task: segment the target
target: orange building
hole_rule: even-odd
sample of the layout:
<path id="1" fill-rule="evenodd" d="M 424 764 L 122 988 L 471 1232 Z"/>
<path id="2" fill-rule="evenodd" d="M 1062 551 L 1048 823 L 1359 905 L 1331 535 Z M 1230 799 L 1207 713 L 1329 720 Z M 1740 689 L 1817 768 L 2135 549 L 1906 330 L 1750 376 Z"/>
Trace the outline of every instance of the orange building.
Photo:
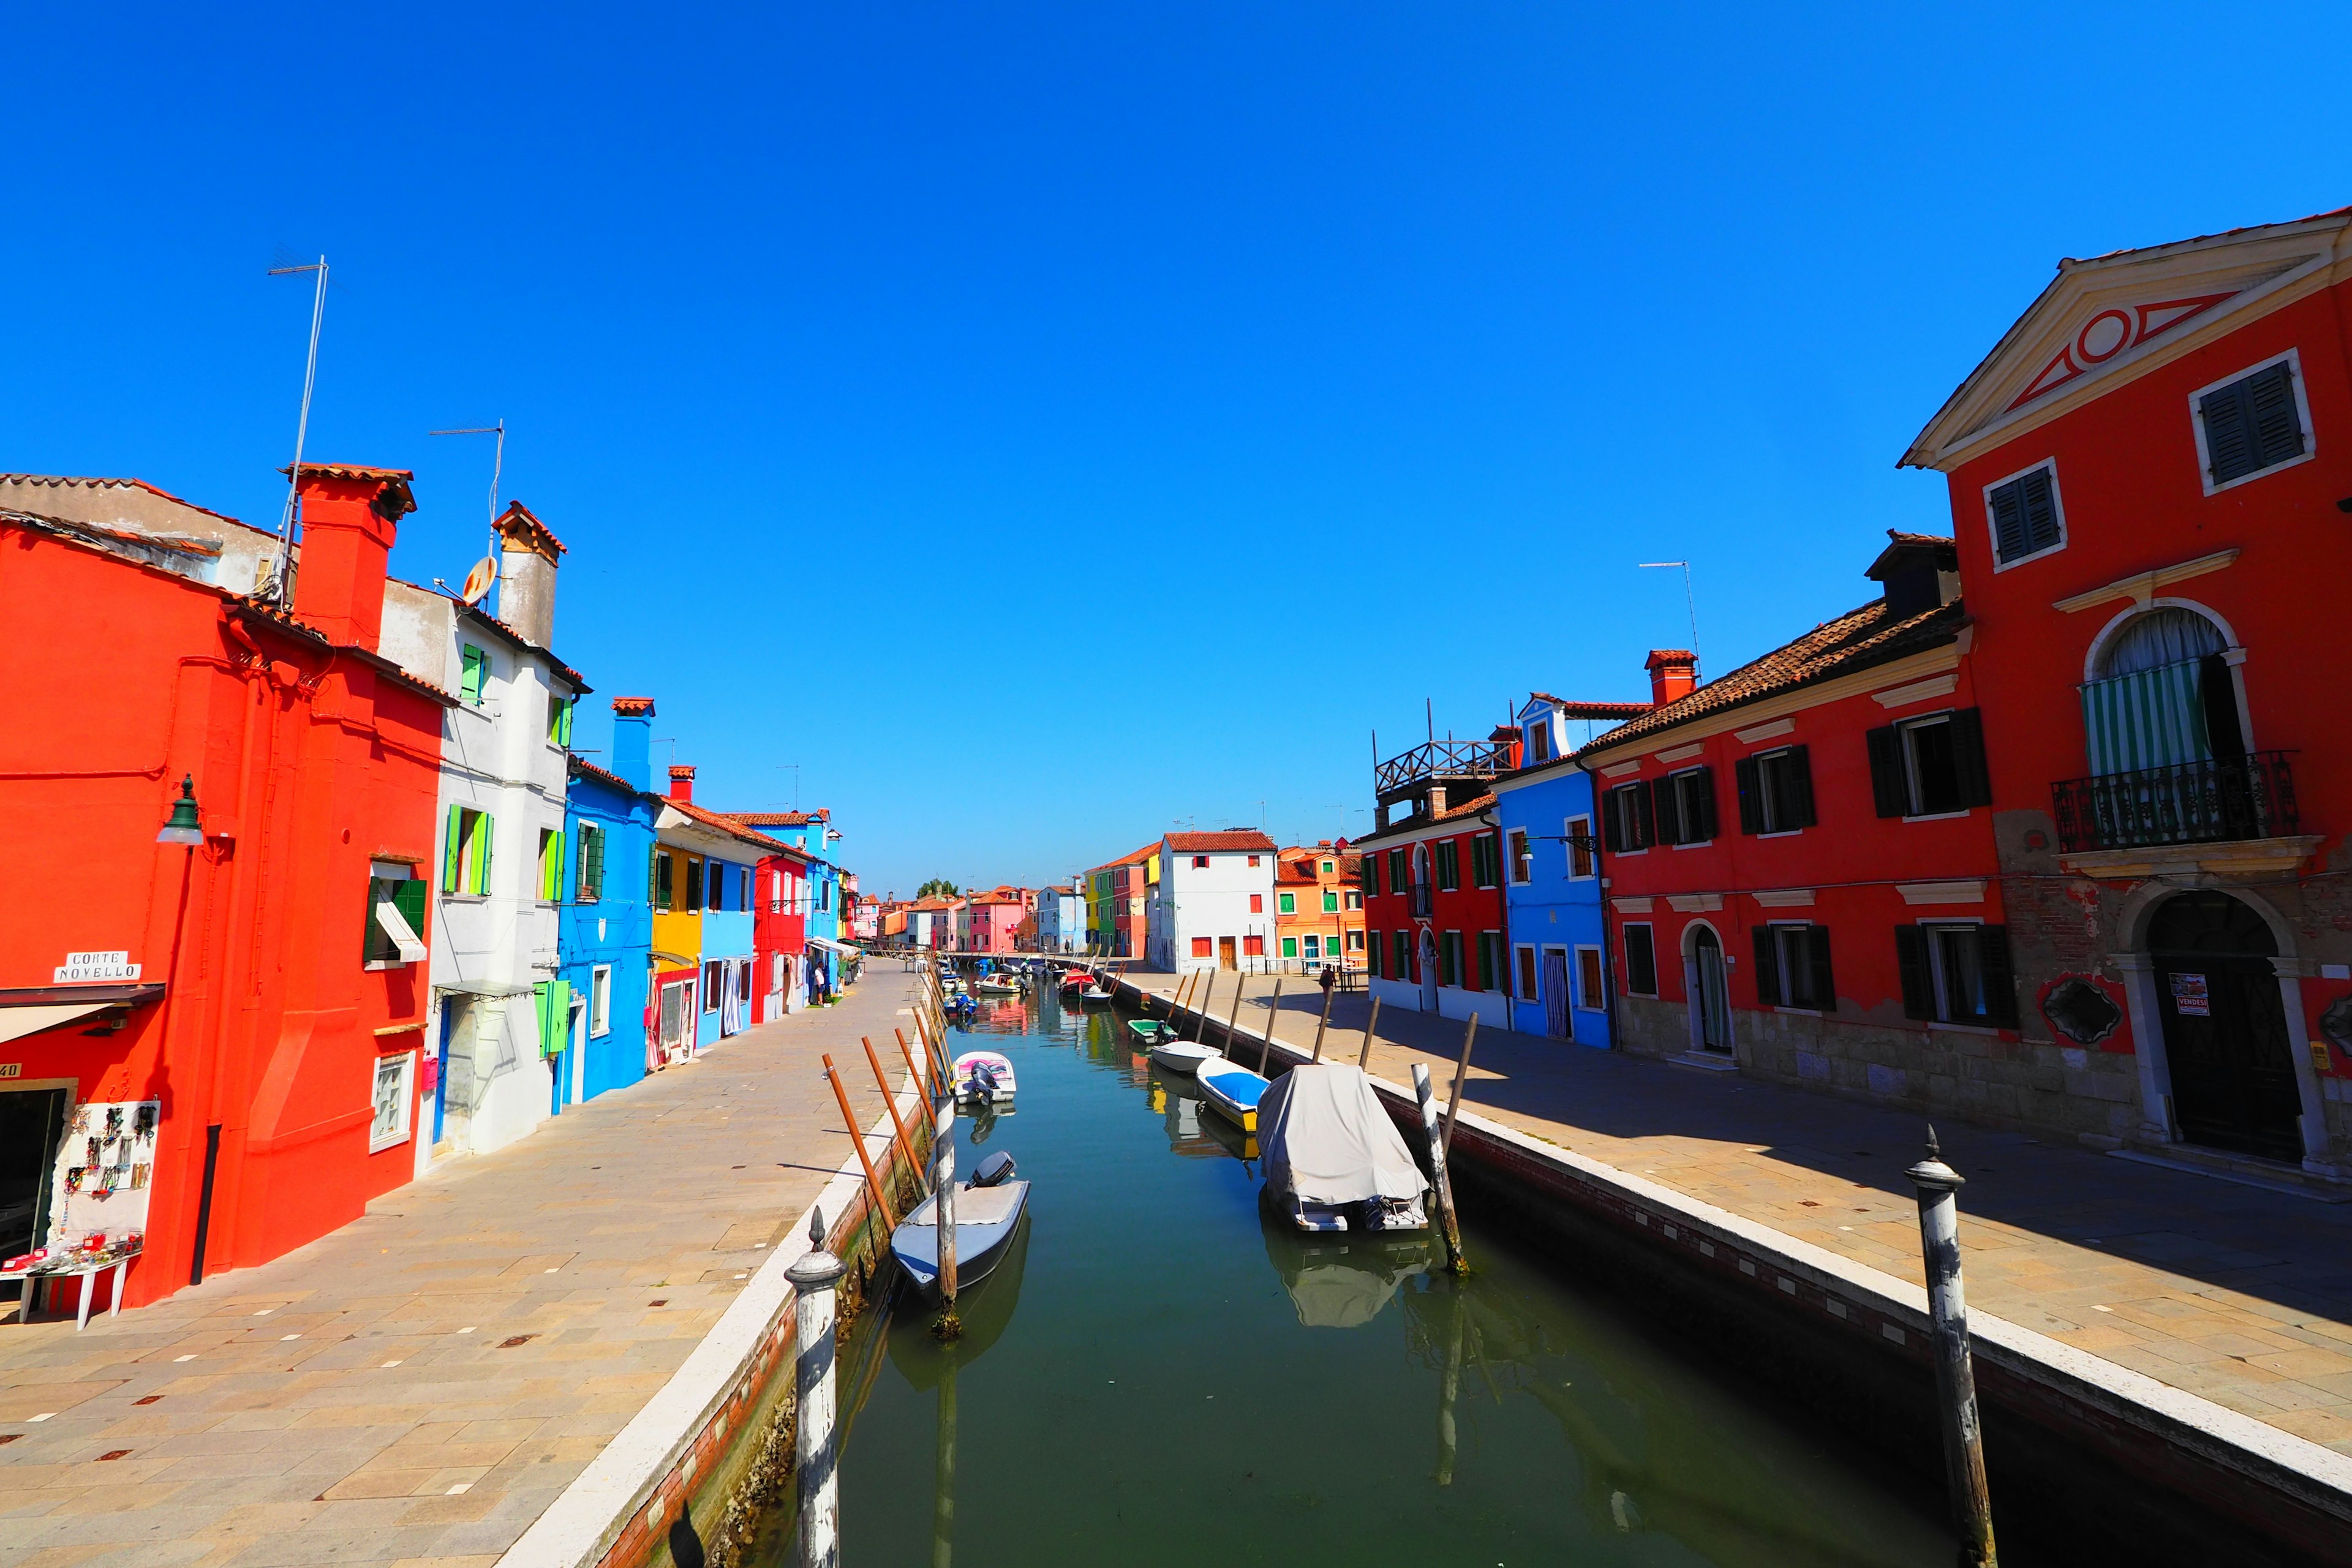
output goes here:
<path id="1" fill-rule="evenodd" d="M 1327 963 L 1361 968 L 1365 962 L 1365 919 L 1360 877 L 1360 858 L 1331 841 L 1319 841 L 1316 846 L 1286 847 L 1278 852 L 1275 886 L 1276 952 L 1286 968 L 1295 965 L 1304 973 L 1318 973 Z"/>

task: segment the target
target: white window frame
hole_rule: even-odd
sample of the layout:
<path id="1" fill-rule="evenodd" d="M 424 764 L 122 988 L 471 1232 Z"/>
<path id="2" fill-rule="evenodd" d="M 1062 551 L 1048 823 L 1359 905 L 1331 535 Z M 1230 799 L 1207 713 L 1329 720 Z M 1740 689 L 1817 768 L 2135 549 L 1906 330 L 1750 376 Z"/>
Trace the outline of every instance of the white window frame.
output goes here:
<path id="1" fill-rule="evenodd" d="M 1809 919 L 1777 919 L 1763 922 L 1773 934 L 1773 957 L 1777 987 L 1783 1000 L 1773 1005 L 1773 1010 L 1780 1013 L 1818 1017 L 1828 1016 L 1832 1006 L 1794 1003 L 1787 999 L 1791 992 L 1791 970 L 1788 961 L 1787 932 L 1802 930 L 1825 929 L 1820 921 Z M 1810 964 L 1805 977 L 1809 990 L 1811 981 Z"/>
<path id="2" fill-rule="evenodd" d="M 1664 775 L 1664 781 L 1673 785 L 1677 832 L 1684 828 L 1684 792 L 1681 787 L 1681 781 L 1706 774 L 1709 769 L 1703 763 L 1672 771 Z M 1675 850 L 1709 848 L 1715 841 L 1712 836 L 1705 840 L 1681 840 L 1671 846 Z M 1656 820 L 1657 813 L 1654 790 L 1654 835 L 1659 826 Z M 1720 831 L 1720 813 L 1718 805 L 1717 830 Z"/>
<path id="3" fill-rule="evenodd" d="M 378 1055 L 371 1082 L 371 1110 L 369 1151 L 371 1154 L 408 1142 L 413 1135 L 415 1081 L 418 1053 L 415 1048 Z M 379 1131 L 377 1109 L 387 1069 L 397 1078 L 398 1127 L 390 1131 Z"/>
<path id="4" fill-rule="evenodd" d="M 1599 810 L 1603 813 L 1615 813 L 1619 817 L 1620 837 L 1630 845 L 1637 814 L 1632 805 L 1632 790 L 1648 784 L 1647 780 L 1636 777 L 1613 783 L 1603 794 Z M 1650 844 L 1611 852 L 1620 858 L 1645 855 L 1656 847 L 1654 803 L 1653 840 Z"/>
<path id="5" fill-rule="evenodd" d="M 1606 1009 L 1607 969 L 1605 950 L 1596 944 L 1576 944 L 1570 949 L 1572 988 L 1576 994 L 1574 1005 L 1576 1011 L 1602 1012 Z M 1591 953 L 1601 979 L 1598 995 L 1588 994 L 1584 983 L 1583 954 Z"/>
<path id="6" fill-rule="evenodd" d="M 1798 747 L 1794 742 L 1768 747 L 1750 753 L 1748 759 L 1755 765 L 1757 784 L 1757 806 L 1759 826 L 1759 838 L 1775 838 L 1801 835 L 1804 828 L 1766 826 L 1767 808 L 1774 797 L 1766 786 L 1764 771 L 1767 761 L 1793 755 Z"/>
<path id="7" fill-rule="evenodd" d="M 1601 842 L 1595 832 L 1595 817 L 1579 815 L 1566 817 L 1563 822 L 1566 876 L 1570 881 L 1589 881 L 1598 877 L 1601 856 Z M 1580 873 L 1576 870 L 1577 846 L 1574 839 L 1582 837 L 1590 847 L 1586 851 L 1591 868 Z"/>
<path id="8" fill-rule="evenodd" d="M 1983 486 L 1980 493 L 1983 514 L 1988 529 L 1988 543 L 1996 574 L 2027 564 L 2065 550 L 2071 539 L 2065 513 L 2058 467 L 2054 455 L 2047 456 Z M 2053 510 L 2058 526 L 2057 542 L 2042 549 L 2008 562 L 2000 560 L 1997 529 L 1990 503 L 1992 491 L 2045 467 L 2050 470 Z"/>
<path id="9" fill-rule="evenodd" d="M 609 1034 L 613 967 L 608 963 L 591 967 L 589 1035 L 593 1037 L 600 1037 Z"/>
<path id="10" fill-rule="evenodd" d="M 1895 721 L 1899 761 L 1902 764 L 1906 809 L 1900 820 L 1906 822 L 1953 820 L 1969 816 L 1972 806 L 1940 812 L 1927 812 L 1916 808 L 1924 805 L 1923 793 L 1919 785 L 1917 764 L 1911 739 L 1913 732 L 1938 724 L 1955 724 L 1959 709 L 1950 707 L 1927 713 L 1914 715 Z"/>
<path id="11" fill-rule="evenodd" d="M 1931 998 L 1937 1027 L 1999 1035 L 2000 1026 L 1977 1019 L 1960 1019 L 1948 1016 L 1949 991 L 1947 983 L 1945 963 L 1940 933 L 1947 931 L 1981 928 L 1987 921 L 1980 916 L 1936 916 L 1918 919 L 1915 923 L 1925 933 Z"/>
<path id="12" fill-rule="evenodd" d="M 2203 494 L 2209 497 L 2308 461 L 2319 455 L 2316 431 L 2310 414 L 2298 350 L 2293 348 L 2209 383 L 2189 394 L 2189 407 Z M 2306 447 L 2302 455 L 2251 472 L 2218 485 L 2213 482 L 2207 437 L 2199 404 L 2206 395 L 2284 363 L 2291 365 L 2291 383 Z"/>

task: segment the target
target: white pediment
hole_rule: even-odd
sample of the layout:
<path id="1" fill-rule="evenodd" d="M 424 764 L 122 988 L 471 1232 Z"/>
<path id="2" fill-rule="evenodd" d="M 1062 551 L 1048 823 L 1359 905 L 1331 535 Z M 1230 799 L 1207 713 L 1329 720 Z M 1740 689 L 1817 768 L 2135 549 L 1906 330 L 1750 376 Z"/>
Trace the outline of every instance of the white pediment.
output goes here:
<path id="1" fill-rule="evenodd" d="M 2347 213 L 2062 263 L 2058 276 L 1922 431 L 1902 460 L 1906 465 L 1948 469 L 1993 442 L 2010 438 L 2326 281 L 2346 259 Z"/>

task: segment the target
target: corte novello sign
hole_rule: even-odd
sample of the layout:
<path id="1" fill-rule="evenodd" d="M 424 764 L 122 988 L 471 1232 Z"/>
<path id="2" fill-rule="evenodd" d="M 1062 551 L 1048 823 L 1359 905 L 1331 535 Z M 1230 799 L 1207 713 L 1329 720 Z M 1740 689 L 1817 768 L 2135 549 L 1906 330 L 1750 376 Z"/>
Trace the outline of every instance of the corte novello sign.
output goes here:
<path id="1" fill-rule="evenodd" d="M 130 962 L 128 950 L 68 952 L 65 962 L 54 970 L 54 984 L 101 983 L 139 980 L 142 966 Z"/>

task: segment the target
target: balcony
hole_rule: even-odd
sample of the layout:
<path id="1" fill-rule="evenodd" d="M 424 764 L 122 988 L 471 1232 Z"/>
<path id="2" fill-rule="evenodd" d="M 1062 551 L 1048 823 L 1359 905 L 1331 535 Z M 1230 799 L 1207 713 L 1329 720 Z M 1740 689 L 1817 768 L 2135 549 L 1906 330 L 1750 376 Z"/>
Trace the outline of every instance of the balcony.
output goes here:
<path id="1" fill-rule="evenodd" d="M 2053 807 L 2063 853 L 2072 856 L 2184 846 L 2288 839 L 2298 832 L 2298 812 L 2288 752 L 2268 752 L 2055 783 Z"/>
<path id="2" fill-rule="evenodd" d="M 1375 788 L 1377 803 L 1386 805 L 1422 795 L 1432 786 L 1475 786 L 1462 790 L 1461 798 L 1466 799 L 1515 768 L 1517 745 L 1514 742 L 1491 738 L 1481 741 L 1460 740 L 1433 741 L 1375 764 Z"/>
<path id="3" fill-rule="evenodd" d="M 1433 913 L 1432 884 L 1425 882 L 1409 883 L 1411 910 L 1412 917 L 1423 919 L 1431 918 Z"/>

